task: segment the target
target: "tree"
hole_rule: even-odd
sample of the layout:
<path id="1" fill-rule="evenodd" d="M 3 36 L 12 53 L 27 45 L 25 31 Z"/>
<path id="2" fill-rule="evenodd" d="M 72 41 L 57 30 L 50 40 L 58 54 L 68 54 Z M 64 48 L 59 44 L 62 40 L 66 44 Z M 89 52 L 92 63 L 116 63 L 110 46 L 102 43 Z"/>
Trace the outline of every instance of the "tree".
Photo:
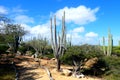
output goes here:
<path id="1" fill-rule="evenodd" d="M 28 44 L 33 47 L 37 54 L 40 52 L 42 54 L 44 54 L 45 47 L 49 44 L 48 43 L 47 39 L 40 36 L 39 35 L 37 39 L 36 37 L 32 38 L 30 41 L 29 40 L 27 44 Z"/>
<path id="2" fill-rule="evenodd" d="M 25 35 L 26 32 L 20 25 L 16 24 L 8 24 L 6 25 L 5 25 L 3 29 L 3 33 L 5 40 L 5 41 L 9 46 L 10 47 L 12 48 L 14 53 L 16 53 L 18 49 L 18 47 L 22 39 L 22 36 Z"/>
<path id="3" fill-rule="evenodd" d="M 60 71 L 60 56 L 64 54 L 66 47 L 66 34 L 65 21 L 65 11 L 64 14 L 62 17 L 62 30 L 61 34 L 62 32 L 61 37 L 58 33 L 57 35 L 56 26 L 56 15 L 54 18 L 54 32 L 53 34 L 52 21 L 52 17 L 51 20 L 51 43 L 54 55 L 57 60 L 57 71 Z"/>
<path id="4" fill-rule="evenodd" d="M 15 53 L 16 53 L 19 45 L 22 39 L 22 36 L 26 34 L 28 32 L 26 31 L 25 31 L 21 25 L 17 24 L 15 24 L 11 23 L 11 20 L 6 17 L 0 15 L 0 24 L 1 22 L 0 27 L 1 25 L 0 30 L 0 36 L 2 39 L 3 41 L 4 39 L 4 43 L 7 43 L 10 48 L 9 49 L 13 51 Z"/>

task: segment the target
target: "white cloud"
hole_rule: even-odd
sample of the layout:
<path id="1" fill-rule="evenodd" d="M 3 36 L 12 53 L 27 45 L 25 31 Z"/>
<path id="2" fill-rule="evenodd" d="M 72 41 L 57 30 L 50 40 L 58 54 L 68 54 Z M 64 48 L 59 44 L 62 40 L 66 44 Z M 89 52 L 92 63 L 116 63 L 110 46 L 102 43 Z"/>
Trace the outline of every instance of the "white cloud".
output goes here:
<path id="1" fill-rule="evenodd" d="M 0 14 L 7 14 L 8 12 L 8 11 L 5 7 L 1 6 L 0 7 Z"/>
<path id="2" fill-rule="evenodd" d="M 70 22 L 74 22 L 73 23 L 81 25 L 86 24 L 90 22 L 92 22 L 96 20 L 96 13 L 98 12 L 99 8 L 98 7 L 94 9 L 88 8 L 85 6 L 79 6 L 77 7 L 69 7 L 71 8 L 66 7 L 57 11 L 55 14 L 56 14 L 57 19 L 61 20 L 61 15 L 63 15 L 63 11 L 65 11 L 66 15 L 65 13 L 66 17 L 66 21 L 70 23 Z"/>
<path id="3" fill-rule="evenodd" d="M 71 41 L 73 45 L 80 45 L 81 42 L 83 42 L 84 38 L 83 36 L 77 33 L 75 33 L 69 34 L 68 32 L 67 36 L 67 40 L 71 40 Z"/>
<path id="4" fill-rule="evenodd" d="M 87 32 L 85 36 L 88 37 L 92 37 L 90 38 L 97 37 L 98 37 L 98 34 L 93 32 L 89 32 L 88 34 Z"/>
<path id="5" fill-rule="evenodd" d="M 28 40 L 32 38 L 30 37 L 37 37 L 38 35 L 42 35 L 42 37 L 45 37 L 50 38 L 50 29 L 48 25 L 49 25 L 47 22 L 46 24 L 42 24 L 38 25 L 32 27 L 25 24 L 21 24 L 21 26 L 23 26 L 25 30 L 27 30 L 29 32 L 26 36 L 25 34 L 25 39 L 27 39 Z"/>
<path id="6" fill-rule="evenodd" d="M 67 38 L 68 39 L 70 39 L 72 36 L 72 44 L 77 45 L 79 45 L 84 42 L 84 36 L 81 34 L 79 34 L 85 31 L 85 29 L 82 25 L 82 27 L 77 27 L 72 30 L 68 31 Z"/>
<path id="7" fill-rule="evenodd" d="M 15 16 L 14 20 L 18 23 L 34 23 L 34 19 L 31 17 L 24 15 L 19 15 Z"/>
<path id="8" fill-rule="evenodd" d="M 78 28 L 74 28 L 72 31 L 72 33 L 79 33 L 84 32 L 85 28 L 84 30 L 84 27 L 76 27 Z"/>
<path id="9" fill-rule="evenodd" d="M 69 33 L 67 34 L 67 39 L 69 39 L 72 36 L 72 43 L 74 45 L 86 44 L 87 43 L 87 44 L 98 44 L 99 43 L 99 40 L 98 40 L 98 34 L 94 32 L 89 32 L 89 33 L 86 33 L 86 34 L 81 32 L 85 32 L 85 28 L 83 27 L 74 28 L 72 31 L 69 31 Z M 85 35 L 84 35 L 85 34 Z"/>
<path id="10" fill-rule="evenodd" d="M 22 13 L 27 11 L 28 10 L 21 9 L 20 6 L 16 6 L 18 7 L 14 7 L 12 10 L 12 12 L 18 13 Z"/>

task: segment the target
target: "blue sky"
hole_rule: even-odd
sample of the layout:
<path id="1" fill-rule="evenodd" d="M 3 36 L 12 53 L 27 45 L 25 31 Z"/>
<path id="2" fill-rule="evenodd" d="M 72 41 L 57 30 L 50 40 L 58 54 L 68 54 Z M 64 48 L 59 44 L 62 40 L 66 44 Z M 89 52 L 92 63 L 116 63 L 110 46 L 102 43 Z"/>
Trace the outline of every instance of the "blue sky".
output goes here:
<path id="1" fill-rule="evenodd" d="M 49 27 L 50 26 L 49 19 L 55 15 L 56 15 L 57 21 L 57 26 L 59 27 L 61 24 L 61 18 L 64 10 L 66 13 L 66 21 L 67 31 L 67 35 L 69 38 L 71 34 L 72 36 L 72 43 L 75 44 L 82 44 L 87 43 L 94 44 L 98 44 L 102 37 L 105 36 L 107 42 L 107 38 L 108 28 L 112 29 L 111 30 L 112 36 L 113 34 L 114 44 L 116 45 L 118 44 L 118 40 L 120 40 L 120 34 L 119 30 L 120 20 L 120 1 L 118 0 L 28 0 L 0 0 L 0 14 L 3 14 L 9 17 L 15 21 L 17 23 L 21 24 L 25 29 L 30 31 L 30 33 L 26 35 L 26 39 L 29 39 L 32 35 L 32 37 L 37 35 L 39 34 L 44 35 L 44 36 L 49 38 L 50 34 Z"/>

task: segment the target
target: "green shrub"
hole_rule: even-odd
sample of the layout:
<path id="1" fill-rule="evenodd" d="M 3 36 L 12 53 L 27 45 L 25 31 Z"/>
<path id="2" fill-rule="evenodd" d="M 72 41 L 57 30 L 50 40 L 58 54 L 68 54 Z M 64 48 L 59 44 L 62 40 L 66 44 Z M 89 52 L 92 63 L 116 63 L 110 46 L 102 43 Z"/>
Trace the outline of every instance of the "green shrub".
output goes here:
<path id="1" fill-rule="evenodd" d="M 98 46 L 85 44 L 86 45 L 77 46 L 73 46 L 68 48 L 64 55 L 61 59 L 62 63 L 72 65 L 73 63 L 72 64 L 73 58 L 79 61 L 80 63 L 81 60 L 88 59 L 92 58 L 97 57 L 99 58 L 103 56 L 102 53 L 102 52 Z"/>
<path id="2" fill-rule="evenodd" d="M 102 58 L 101 59 L 99 58 L 96 64 L 94 64 L 92 68 L 88 69 L 84 69 L 84 72 L 83 73 L 87 75 L 92 75 L 102 77 L 107 70 L 108 72 L 109 67 L 105 60 Z"/>
<path id="3" fill-rule="evenodd" d="M 114 46 L 113 49 L 112 54 L 120 57 L 120 46 Z"/>
<path id="4" fill-rule="evenodd" d="M 111 56 L 109 57 L 105 57 L 105 61 L 106 61 L 109 67 L 109 69 L 105 74 L 105 78 L 108 80 L 108 78 L 109 77 L 111 77 L 109 80 L 119 80 L 120 78 L 120 58 L 118 57 Z"/>
<path id="5" fill-rule="evenodd" d="M 85 58 L 83 53 L 79 46 L 71 46 L 73 47 L 69 47 L 65 53 L 64 56 L 61 57 L 61 61 L 63 64 L 72 65 L 73 65 L 73 60 L 78 61 L 84 60 L 84 58 Z"/>
<path id="6" fill-rule="evenodd" d="M 8 45 L 4 44 L 0 44 L 0 53 L 6 53 L 6 50 L 9 48 Z"/>
<path id="7" fill-rule="evenodd" d="M 23 54 L 27 53 L 25 52 L 28 51 L 32 51 L 30 52 L 35 53 L 35 50 L 30 46 L 25 43 L 23 43 L 19 46 L 18 51 L 19 51 Z"/>
<path id="8" fill-rule="evenodd" d="M 48 54 L 43 55 L 49 58 L 49 59 L 54 58 L 54 54 L 52 53 L 50 53 Z"/>

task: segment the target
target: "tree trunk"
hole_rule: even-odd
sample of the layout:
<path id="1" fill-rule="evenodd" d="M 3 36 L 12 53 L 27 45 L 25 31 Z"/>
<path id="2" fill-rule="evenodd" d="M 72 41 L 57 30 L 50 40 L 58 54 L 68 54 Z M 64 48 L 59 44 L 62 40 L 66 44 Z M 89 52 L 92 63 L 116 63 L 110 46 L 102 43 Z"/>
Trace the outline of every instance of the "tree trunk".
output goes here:
<path id="1" fill-rule="evenodd" d="M 57 58 L 57 71 L 60 71 L 60 67 L 61 65 L 60 64 L 61 62 L 59 58 Z"/>

